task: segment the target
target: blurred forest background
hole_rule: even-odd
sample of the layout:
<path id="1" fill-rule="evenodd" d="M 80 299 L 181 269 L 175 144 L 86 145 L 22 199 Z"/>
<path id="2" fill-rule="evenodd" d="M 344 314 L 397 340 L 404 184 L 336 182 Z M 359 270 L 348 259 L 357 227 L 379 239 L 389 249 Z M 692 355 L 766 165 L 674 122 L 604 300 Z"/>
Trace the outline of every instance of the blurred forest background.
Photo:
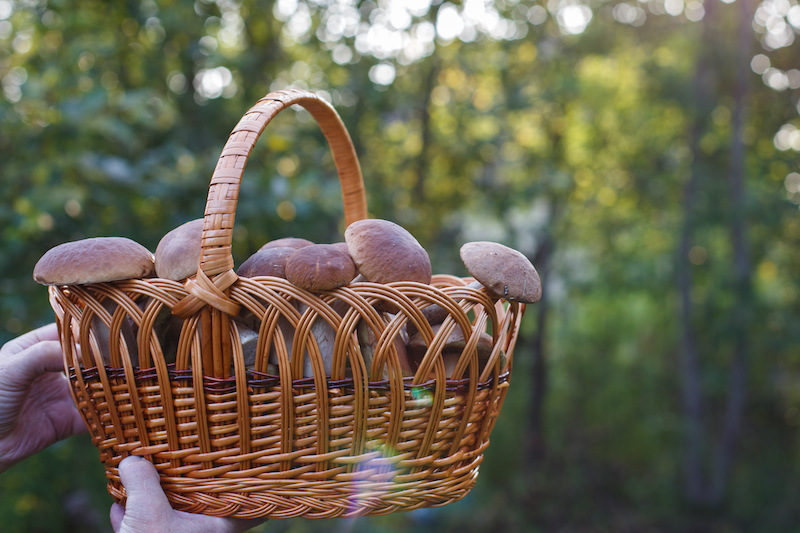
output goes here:
<path id="1" fill-rule="evenodd" d="M 365 177 L 371 216 L 394 220 L 411 231 L 430 252 L 435 272 L 465 275 L 457 250 L 465 241 L 494 239 L 528 254 L 543 278 L 545 298 L 527 309 L 508 396 L 475 488 L 464 500 L 445 507 L 370 519 L 270 521 L 258 531 L 438 531 L 679 532 L 800 531 L 800 212 L 799 7 L 795 0 L 496 0 L 277 0 L 123 0 L 0 0 L 0 341 L 52 320 L 45 289 L 31 280 L 32 266 L 48 248 L 65 241 L 100 235 L 128 236 L 153 249 L 164 232 L 202 214 L 211 172 L 230 131 L 244 112 L 268 91 L 293 86 L 318 90 L 338 109 L 355 142 Z M 237 264 L 270 238 L 293 235 L 325 243 L 342 239 L 340 191 L 325 141 L 307 113 L 287 111 L 269 125 L 248 165 L 237 211 L 234 252 Z M 109 531 L 104 473 L 88 438 L 74 437 L 22 463 L 0 476 L 0 529 L 7 532 Z"/>

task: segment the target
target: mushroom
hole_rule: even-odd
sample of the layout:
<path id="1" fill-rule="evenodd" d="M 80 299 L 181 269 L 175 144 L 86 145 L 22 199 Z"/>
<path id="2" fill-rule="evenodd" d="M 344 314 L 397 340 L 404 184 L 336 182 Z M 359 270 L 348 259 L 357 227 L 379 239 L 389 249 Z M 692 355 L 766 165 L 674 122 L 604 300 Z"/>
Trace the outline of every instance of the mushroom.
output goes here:
<path id="1" fill-rule="evenodd" d="M 345 242 L 359 272 L 369 281 L 379 283 L 388 283 L 398 281 L 412 281 L 426 284 L 430 284 L 432 271 L 429 257 L 426 251 L 408 231 L 393 222 L 379 219 L 363 219 L 350 224 L 345 231 Z"/>
<path id="2" fill-rule="evenodd" d="M 350 257 L 330 245 L 320 245 L 310 244 L 300 248 L 280 247 L 263 247 L 244 262 L 238 269 L 237 274 L 243 277 L 272 276 L 284 278 L 300 288 L 317 291 L 325 290 L 346 284 L 354 275 L 355 267 Z M 255 366 L 257 336 L 261 326 L 261 320 L 244 308 L 236 319 L 245 353 L 246 365 Z M 336 330 L 322 317 L 317 317 L 311 327 L 309 334 L 317 341 L 327 376 L 331 374 L 333 352 Z M 287 351 L 291 354 L 296 330 L 286 317 L 282 315 L 277 318 L 277 328 L 285 340 Z M 307 377 L 313 376 L 313 368 L 307 348 L 304 358 L 302 376 Z M 277 365 L 277 352 L 274 344 L 270 347 L 269 365 Z M 293 303 L 301 315 L 309 308 L 304 303 Z M 331 284 L 337 276 L 339 280 Z M 347 265 L 348 260 L 350 265 L 348 270 Z"/>
<path id="3" fill-rule="evenodd" d="M 431 326 L 441 324 L 449 314 L 447 310 L 438 304 L 432 304 L 421 309 L 421 312 L 427 321 Z M 413 322 L 410 321 L 406 323 L 406 330 L 408 335 L 411 336 L 415 335 L 419 330 Z M 479 281 L 474 281 L 466 285 L 466 287 L 478 290 L 484 287 Z M 493 303 L 497 301 L 497 298 L 490 294 Z"/>
<path id="4" fill-rule="evenodd" d="M 310 328 L 310 334 L 315 340 L 318 346 L 324 369 L 326 376 L 331 376 L 332 372 L 333 351 L 336 338 L 336 330 L 321 316 L 317 316 Z M 303 364 L 303 377 L 310 377 L 314 375 L 312 362 L 308 347 L 307 346 Z M 300 304 L 299 310 L 302 314 L 307 308 L 304 304 Z"/>
<path id="5" fill-rule="evenodd" d="M 43 285 L 70 285 L 85 284 L 151 277 L 154 273 L 154 265 L 153 254 L 143 246 L 130 239 L 122 237 L 95 237 L 64 243 L 50 249 L 42 256 L 34 267 L 33 276 L 34 280 Z"/>
<path id="6" fill-rule="evenodd" d="M 297 287 L 313 292 L 327 291 L 346 285 L 356 276 L 356 267 L 350 254 L 340 246 L 329 244 L 316 244 L 300 248 L 288 258 L 286 265 L 286 278 Z M 333 349 L 336 338 L 336 330 L 321 316 L 315 319 L 310 331 L 318 345 L 326 375 L 330 376 L 332 372 Z M 306 355 L 303 376 L 313 376 L 313 369 L 310 356 Z M 345 312 L 344 302 L 336 301 L 332 306 L 335 311 L 341 315 Z M 308 308 L 301 303 L 299 310 L 302 314 Z"/>
<path id="7" fill-rule="evenodd" d="M 157 246 L 155 254 L 155 266 L 158 277 L 172 280 L 180 281 L 195 275 L 198 269 L 201 252 L 201 248 L 203 225 L 203 219 L 195 219 L 181 225 L 164 235 Z"/>
<path id="8" fill-rule="evenodd" d="M 445 367 L 445 376 L 451 378 L 459 360 L 466 346 L 467 342 L 460 327 L 456 326 L 445 341 L 441 354 Z M 421 363 L 428 348 L 428 345 L 421 333 L 417 333 L 409 339 L 407 346 L 409 357 L 416 368 Z M 478 342 L 476 347 L 479 366 L 481 371 L 490 358 L 493 347 L 493 337 L 485 332 L 480 332 Z M 442 324 L 438 324 L 432 327 L 435 336 L 439 330 Z M 501 351 L 501 367 L 505 365 L 505 356 Z M 428 377 L 434 378 L 435 374 L 432 369 Z"/>
<path id="9" fill-rule="evenodd" d="M 337 243 L 332 243 L 332 247 L 333 246 L 348 254 L 349 256 L 349 250 L 348 246 L 346 242 L 335 242 Z"/>
<path id="10" fill-rule="evenodd" d="M 129 239 L 121 237 L 95 237 L 64 243 L 51 249 L 43 255 L 34 267 L 33 278 L 38 282 L 45 285 L 69 285 L 88 284 L 149 277 L 154 274 L 153 254 L 143 246 Z M 110 334 L 109 327 L 96 313 L 92 318 L 90 327 L 96 341 L 97 347 L 105 365 L 110 365 Z M 126 347 L 134 365 L 138 365 L 138 354 L 135 334 L 130 317 L 125 317 L 121 326 L 121 331 Z M 119 305 L 112 298 L 104 298 L 100 304 L 112 317 Z"/>
<path id="11" fill-rule="evenodd" d="M 162 305 L 153 320 L 152 326 L 152 330 L 155 334 L 161 348 L 165 363 L 170 364 L 175 362 L 177 358 L 177 351 L 181 332 L 183 325 L 183 320 L 173 315 L 171 308 L 166 305 Z M 144 298 L 138 305 L 143 314 L 152 300 L 149 298 Z"/>
<path id="12" fill-rule="evenodd" d="M 465 243 L 460 250 L 460 256 L 470 274 L 479 282 L 484 285 L 492 296 L 511 301 L 517 301 L 523 303 L 533 303 L 539 300 L 542 294 L 542 288 L 539 276 L 531 262 L 520 252 L 498 243 L 482 241 Z"/>
<path id="13" fill-rule="evenodd" d="M 263 247 L 243 262 L 237 270 L 237 275 L 244 278 L 249 278 L 261 276 L 271 276 L 285 279 L 285 269 L 288 258 L 297 250 L 296 248 L 275 246 L 270 248 Z M 250 311 L 243 307 L 235 319 L 245 354 L 245 363 L 248 368 L 253 368 L 255 364 L 257 340 L 262 321 Z M 278 316 L 277 325 L 278 331 L 283 335 L 288 352 L 291 353 L 294 334 L 294 328 L 285 316 Z M 277 363 L 277 353 L 274 344 L 270 347 L 269 363 L 273 364 Z"/>
<path id="14" fill-rule="evenodd" d="M 91 320 L 91 330 L 93 333 L 102 359 L 105 366 L 110 367 L 111 363 L 110 346 L 112 342 L 109 325 L 107 325 L 99 316 L 95 313 Z M 134 368 L 138 366 L 138 347 L 134 328 L 134 324 L 130 317 L 126 315 L 123 319 L 121 324 L 120 331 L 124 343 L 119 350 L 126 348 Z M 113 317 L 119 306 L 113 299 L 106 297 L 101 302 L 102 307 Z M 84 365 L 95 366 L 90 356 L 88 362 L 81 361 Z M 119 338 L 114 338 L 113 342 L 119 342 Z"/>
<path id="15" fill-rule="evenodd" d="M 360 349 L 368 375 L 370 370 L 377 346 L 378 339 L 373 331 L 364 320 L 360 320 L 357 326 L 357 334 Z M 401 329 L 397 335 L 392 340 L 392 344 L 398 356 L 400 368 L 403 377 L 409 377 L 414 375 L 414 370 L 409 359 L 406 346 L 408 340 L 404 329 Z M 381 379 L 389 379 L 388 365 L 383 368 Z M 386 323 L 391 319 L 390 315 L 383 313 L 382 317 Z"/>
<path id="16" fill-rule="evenodd" d="M 408 231 L 393 222 L 379 219 L 365 219 L 351 223 L 345 231 L 345 240 L 360 275 L 352 282 L 365 281 L 378 283 L 388 283 L 400 281 L 411 281 L 426 284 L 430 284 L 432 271 L 429 257 L 426 251 Z M 389 301 L 382 301 L 375 305 L 377 310 L 396 314 L 400 307 Z"/>
<path id="17" fill-rule="evenodd" d="M 271 248 L 286 247 L 297 249 L 314 244 L 313 242 L 306 239 L 294 237 L 286 237 L 271 241 L 263 245 L 258 251 Z"/>
<path id="18" fill-rule="evenodd" d="M 163 236 L 157 246 L 155 254 L 155 263 L 156 273 L 158 277 L 175 281 L 182 281 L 197 274 L 202 248 L 203 219 L 194 219 L 175 228 Z M 173 363 L 176 359 L 178 346 L 183 320 L 173 315 L 168 307 L 164 306 L 160 309 L 153 323 L 153 329 L 160 344 L 166 363 Z M 148 304 L 148 300 L 144 300 L 141 305 L 142 309 Z"/>
<path id="19" fill-rule="evenodd" d="M 285 270 L 287 259 L 298 249 L 290 247 L 276 247 L 262 248 L 252 255 L 240 265 L 237 271 L 237 275 L 241 277 L 250 278 L 258 276 L 270 276 L 282 278 L 286 278 Z"/>
<path id="20" fill-rule="evenodd" d="M 305 290 L 316 292 L 330 290 L 346 285 L 356 276 L 356 267 L 350 255 L 334 245 L 326 244 L 316 244 L 298 249 L 286 261 L 286 279 L 295 285 Z"/>
<path id="21" fill-rule="evenodd" d="M 254 368 L 257 353 L 258 335 L 257 331 L 255 331 L 241 324 L 237 323 L 237 327 L 240 341 L 241 342 L 245 367 L 250 369 Z"/>

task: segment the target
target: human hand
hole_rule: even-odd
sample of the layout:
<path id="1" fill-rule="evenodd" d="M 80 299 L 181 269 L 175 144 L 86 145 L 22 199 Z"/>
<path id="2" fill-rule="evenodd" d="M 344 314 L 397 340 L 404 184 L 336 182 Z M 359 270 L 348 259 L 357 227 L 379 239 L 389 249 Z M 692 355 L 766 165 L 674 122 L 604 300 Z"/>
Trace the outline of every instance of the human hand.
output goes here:
<path id="1" fill-rule="evenodd" d="M 160 480 L 157 470 L 149 461 L 137 456 L 128 456 L 119 463 L 119 475 L 127 495 L 125 508 L 117 503 L 113 504 L 110 511 L 111 524 L 115 533 L 241 533 L 264 522 L 265 518 L 248 520 L 216 517 L 173 510 L 160 484 Z"/>
<path id="2" fill-rule="evenodd" d="M 6 343 L 0 350 L 0 472 L 27 457 L 66 437 L 87 431 L 85 424 L 74 404 L 67 379 L 63 372 L 63 358 L 55 323 L 30 332 Z"/>

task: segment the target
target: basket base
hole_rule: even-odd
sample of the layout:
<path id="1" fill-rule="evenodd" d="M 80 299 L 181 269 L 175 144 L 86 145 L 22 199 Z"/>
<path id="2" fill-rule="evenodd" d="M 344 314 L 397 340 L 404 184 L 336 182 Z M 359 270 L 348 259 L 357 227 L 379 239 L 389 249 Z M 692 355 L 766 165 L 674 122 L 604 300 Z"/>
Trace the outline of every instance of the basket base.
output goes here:
<path id="1" fill-rule="evenodd" d="M 266 484 L 260 479 L 237 479 L 235 491 L 223 480 L 211 480 L 197 484 L 197 480 L 192 480 L 191 489 L 182 491 L 172 490 L 169 481 L 162 478 L 162 485 L 173 508 L 187 512 L 244 519 L 257 518 L 281 519 L 299 517 L 320 519 L 386 515 L 395 512 L 405 512 L 421 508 L 442 506 L 460 500 L 474 487 L 478 473 L 477 464 L 474 469 L 459 476 L 402 483 L 363 481 L 301 480 L 272 480 Z M 125 491 L 119 480 L 109 476 L 108 491 L 115 501 L 124 505 L 126 496 Z"/>

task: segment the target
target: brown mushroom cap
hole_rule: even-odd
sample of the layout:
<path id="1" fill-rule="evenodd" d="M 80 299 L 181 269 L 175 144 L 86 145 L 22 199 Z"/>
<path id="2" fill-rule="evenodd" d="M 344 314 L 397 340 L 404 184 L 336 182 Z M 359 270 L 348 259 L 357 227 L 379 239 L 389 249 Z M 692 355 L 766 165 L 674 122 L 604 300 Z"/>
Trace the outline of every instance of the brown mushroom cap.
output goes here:
<path id="1" fill-rule="evenodd" d="M 297 251 L 297 249 L 288 247 L 275 247 L 273 248 L 263 248 L 256 252 L 243 262 L 237 270 L 237 276 L 249 278 L 259 276 L 272 276 L 286 279 L 285 269 L 288 258 Z"/>
<path id="2" fill-rule="evenodd" d="M 35 265 L 33 273 L 34 280 L 43 285 L 69 285 L 95 283 L 150 277 L 154 274 L 153 254 L 143 246 L 130 239 L 122 237 L 94 237 L 60 244 L 46 252 Z"/>
<path id="3" fill-rule="evenodd" d="M 286 247 L 297 249 L 314 244 L 313 242 L 302 238 L 292 237 L 286 237 L 271 241 L 263 245 L 259 250 L 259 251 L 271 248 Z"/>
<path id="4" fill-rule="evenodd" d="M 348 246 L 346 242 L 336 242 L 331 245 L 349 254 L 349 250 Z"/>
<path id="5" fill-rule="evenodd" d="M 298 249 L 288 258 L 285 269 L 286 279 L 296 286 L 309 291 L 325 291 L 346 285 L 356 276 L 356 267 L 350 255 L 333 245 L 327 244 L 316 244 Z"/>
<path id="6" fill-rule="evenodd" d="M 365 219 L 351 223 L 345 231 L 345 241 L 358 270 L 367 280 L 378 283 L 388 283 L 396 281 L 412 281 L 430 284 L 432 271 L 430 260 L 426 251 L 410 233 L 400 226 L 389 221 L 377 219 Z"/>
<path id="7" fill-rule="evenodd" d="M 461 248 L 460 253 L 461 258 L 470 274 L 487 288 L 490 293 L 499 298 L 527 303 L 532 303 L 537 301 L 541 298 L 542 290 L 541 282 L 538 274 L 531 262 L 520 252 L 498 243 L 482 241 L 465 243 Z"/>
<path id="8" fill-rule="evenodd" d="M 197 274 L 200 259 L 203 224 L 203 219 L 196 219 L 180 225 L 162 237 L 156 249 L 155 256 L 155 265 L 157 277 L 179 281 Z"/>
<path id="9" fill-rule="evenodd" d="M 445 364 L 445 375 L 450 378 L 466 345 L 466 341 L 460 327 L 456 326 L 448 336 L 442 349 L 442 357 Z M 409 338 L 407 348 L 412 360 L 417 367 L 421 362 L 429 346 L 420 332 Z M 476 347 L 479 366 L 483 367 L 490 357 L 493 347 L 493 337 L 485 332 L 480 332 Z M 440 330 L 441 324 L 432 326 L 434 335 Z M 432 370 L 429 377 L 435 376 Z"/>

